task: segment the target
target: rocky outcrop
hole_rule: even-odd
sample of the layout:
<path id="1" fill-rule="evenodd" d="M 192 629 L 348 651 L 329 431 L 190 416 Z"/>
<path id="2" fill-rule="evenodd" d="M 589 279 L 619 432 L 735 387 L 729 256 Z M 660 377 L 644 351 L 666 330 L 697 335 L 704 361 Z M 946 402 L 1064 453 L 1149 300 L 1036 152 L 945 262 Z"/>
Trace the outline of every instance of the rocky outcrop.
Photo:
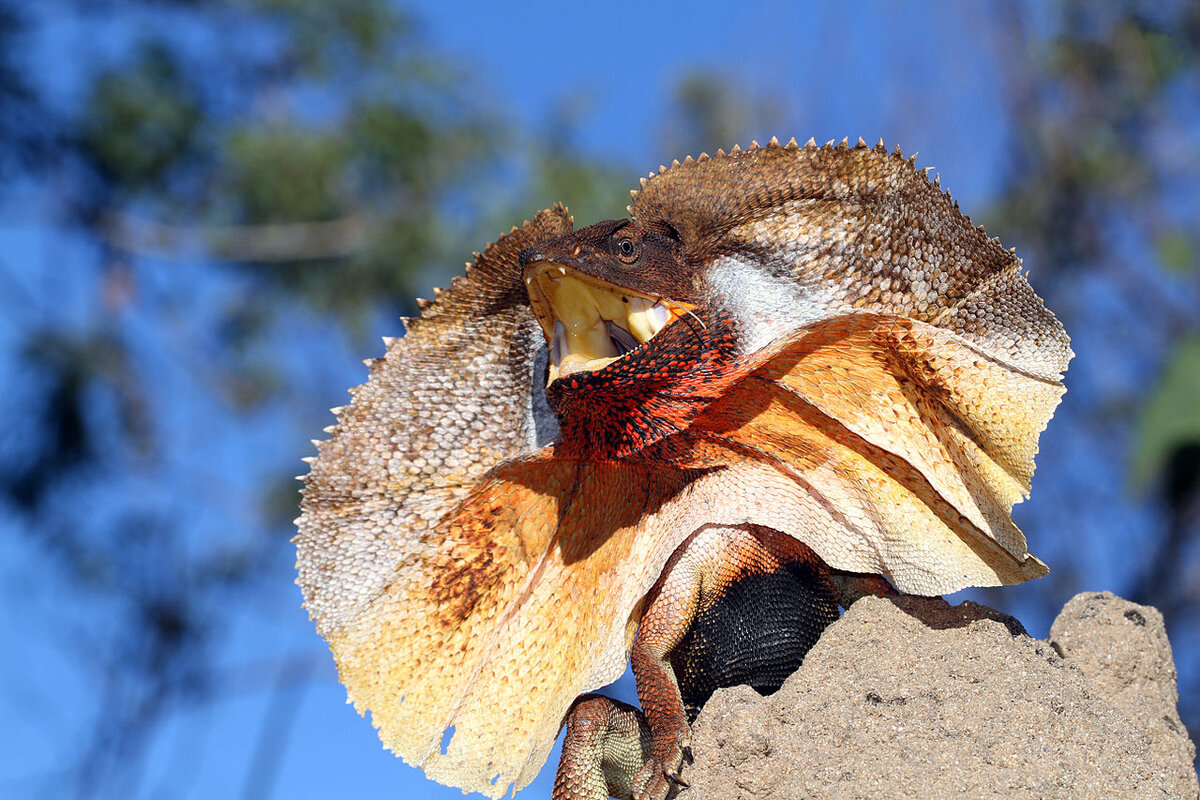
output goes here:
<path id="1" fill-rule="evenodd" d="M 683 774 L 691 787 L 679 796 L 688 800 L 752 798 L 922 798 L 1138 798 L 1198 798 L 1195 749 L 1178 717 L 1174 661 L 1159 612 L 1106 593 L 1089 593 L 1072 598 L 1053 625 L 1049 642 L 1030 638 L 1016 619 L 972 602 L 953 607 L 939 598 L 863 598 L 826 632 L 799 669 L 774 696 L 762 698 L 746 686 L 720 691 L 709 701 L 693 728 L 694 763 Z"/>

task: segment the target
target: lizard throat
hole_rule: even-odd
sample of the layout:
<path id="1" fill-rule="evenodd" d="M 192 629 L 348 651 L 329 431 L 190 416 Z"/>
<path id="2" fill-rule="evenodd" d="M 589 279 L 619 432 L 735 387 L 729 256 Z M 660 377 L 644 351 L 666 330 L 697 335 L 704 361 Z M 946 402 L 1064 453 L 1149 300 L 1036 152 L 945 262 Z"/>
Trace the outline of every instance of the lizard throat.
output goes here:
<path id="1" fill-rule="evenodd" d="M 532 310 L 542 329 L 550 351 L 548 385 L 563 377 L 582 371 L 599 371 L 645 344 L 678 317 L 691 311 L 691 306 L 646 295 L 593 278 L 578 271 L 549 261 L 538 261 L 525 268 L 524 275 Z"/>

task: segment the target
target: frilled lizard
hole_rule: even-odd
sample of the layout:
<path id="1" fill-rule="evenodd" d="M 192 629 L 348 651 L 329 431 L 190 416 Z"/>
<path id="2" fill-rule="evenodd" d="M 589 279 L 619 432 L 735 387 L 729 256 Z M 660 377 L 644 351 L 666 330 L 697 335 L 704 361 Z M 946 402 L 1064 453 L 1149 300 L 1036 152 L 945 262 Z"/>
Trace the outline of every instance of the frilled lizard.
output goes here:
<path id="1" fill-rule="evenodd" d="M 913 161 L 879 147 L 772 143 L 676 163 L 643 180 L 625 220 L 603 222 L 575 232 L 561 206 L 543 212 L 491 245 L 388 346 L 318 449 L 305 485 L 298 537 L 298 583 L 358 711 L 370 710 L 385 745 L 441 782 L 496 798 L 533 780 L 570 711 L 555 797 L 665 796 L 687 743 L 687 712 L 717 686 L 743 682 L 772 690 L 837 613 L 831 570 L 857 591 L 898 591 L 928 595 L 1026 580 L 1046 573 L 1009 517 L 1012 505 L 1027 496 L 1038 438 L 1063 393 L 1061 378 L 1071 354 L 1065 332 L 1022 276 L 1018 259 L 973 225 Z M 644 714 L 588 692 L 618 677 L 632 656 Z"/>

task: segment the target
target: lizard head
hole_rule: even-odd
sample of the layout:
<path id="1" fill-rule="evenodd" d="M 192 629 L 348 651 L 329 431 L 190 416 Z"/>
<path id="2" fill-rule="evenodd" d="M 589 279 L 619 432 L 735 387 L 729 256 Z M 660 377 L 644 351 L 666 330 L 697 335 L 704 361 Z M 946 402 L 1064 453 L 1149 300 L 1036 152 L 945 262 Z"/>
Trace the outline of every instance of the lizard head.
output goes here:
<path id="1" fill-rule="evenodd" d="M 612 220 L 589 226 L 572 235 L 561 237 L 523 250 L 520 257 L 532 309 L 543 330 L 550 353 L 548 385 L 573 374 L 603 370 L 612 363 L 629 355 L 631 361 L 646 357 L 649 348 L 643 348 L 668 325 L 694 310 L 696 297 L 689 270 L 681 257 L 679 242 L 626 221 Z"/>
<path id="2" fill-rule="evenodd" d="M 701 275 L 685 258 L 683 244 L 668 226 L 661 233 L 628 220 L 608 220 L 522 250 L 520 260 L 532 310 L 541 327 L 548 349 L 547 398 L 562 424 L 564 445 L 600 457 L 623 457 L 684 428 L 699 409 L 715 398 L 723 377 L 732 374 L 734 337 L 730 318 L 707 304 Z"/>

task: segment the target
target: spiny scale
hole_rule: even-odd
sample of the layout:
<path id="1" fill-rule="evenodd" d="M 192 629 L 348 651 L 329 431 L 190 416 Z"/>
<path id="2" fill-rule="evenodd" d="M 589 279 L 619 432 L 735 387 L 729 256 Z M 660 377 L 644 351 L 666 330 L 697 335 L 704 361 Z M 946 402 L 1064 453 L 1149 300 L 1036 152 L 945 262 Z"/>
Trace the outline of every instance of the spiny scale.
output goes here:
<path id="1" fill-rule="evenodd" d="M 915 168 L 916 160 L 919 156 L 920 151 L 915 151 L 905 159 L 899 144 L 895 145 L 890 154 L 882 137 L 873 148 L 860 136 L 856 145 L 850 146 L 848 136 L 839 142 L 831 139 L 823 145 L 818 145 L 814 138 L 810 137 L 803 146 L 797 145 L 794 137 L 786 144 L 780 144 L 777 137 L 773 137 L 765 146 L 758 145 L 757 141 L 752 140 L 751 145 L 744 150 L 737 143 L 727 152 L 719 147 L 716 153 L 715 159 L 733 158 L 758 151 L 785 150 L 822 150 L 843 151 L 868 150 L 886 157 L 905 161 L 917 171 L 925 175 L 936 188 L 944 192 L 957 209 L 957 202 L 948 191 L 941 190 L 940 175 L 935 174 L 933 178 L 929 179 L 929 173 L 936 171 L 934 167 Z M 644 189 L 650 181 L 670 174 L 673 170 L 700 162 L 707 161 L 715 157 L 702 152 L 699 157 L 686 156 L 682 161 L 674 159 L 670 168 L 660 166 L 659 171 L 650 173 L 645 177 L 639 179 L 640 188 Z M 630 194 L 635 203 L 641 189 L 631 189 Z M 632 214 L 633 204 L 626 207 L 627 212 Z"/>

